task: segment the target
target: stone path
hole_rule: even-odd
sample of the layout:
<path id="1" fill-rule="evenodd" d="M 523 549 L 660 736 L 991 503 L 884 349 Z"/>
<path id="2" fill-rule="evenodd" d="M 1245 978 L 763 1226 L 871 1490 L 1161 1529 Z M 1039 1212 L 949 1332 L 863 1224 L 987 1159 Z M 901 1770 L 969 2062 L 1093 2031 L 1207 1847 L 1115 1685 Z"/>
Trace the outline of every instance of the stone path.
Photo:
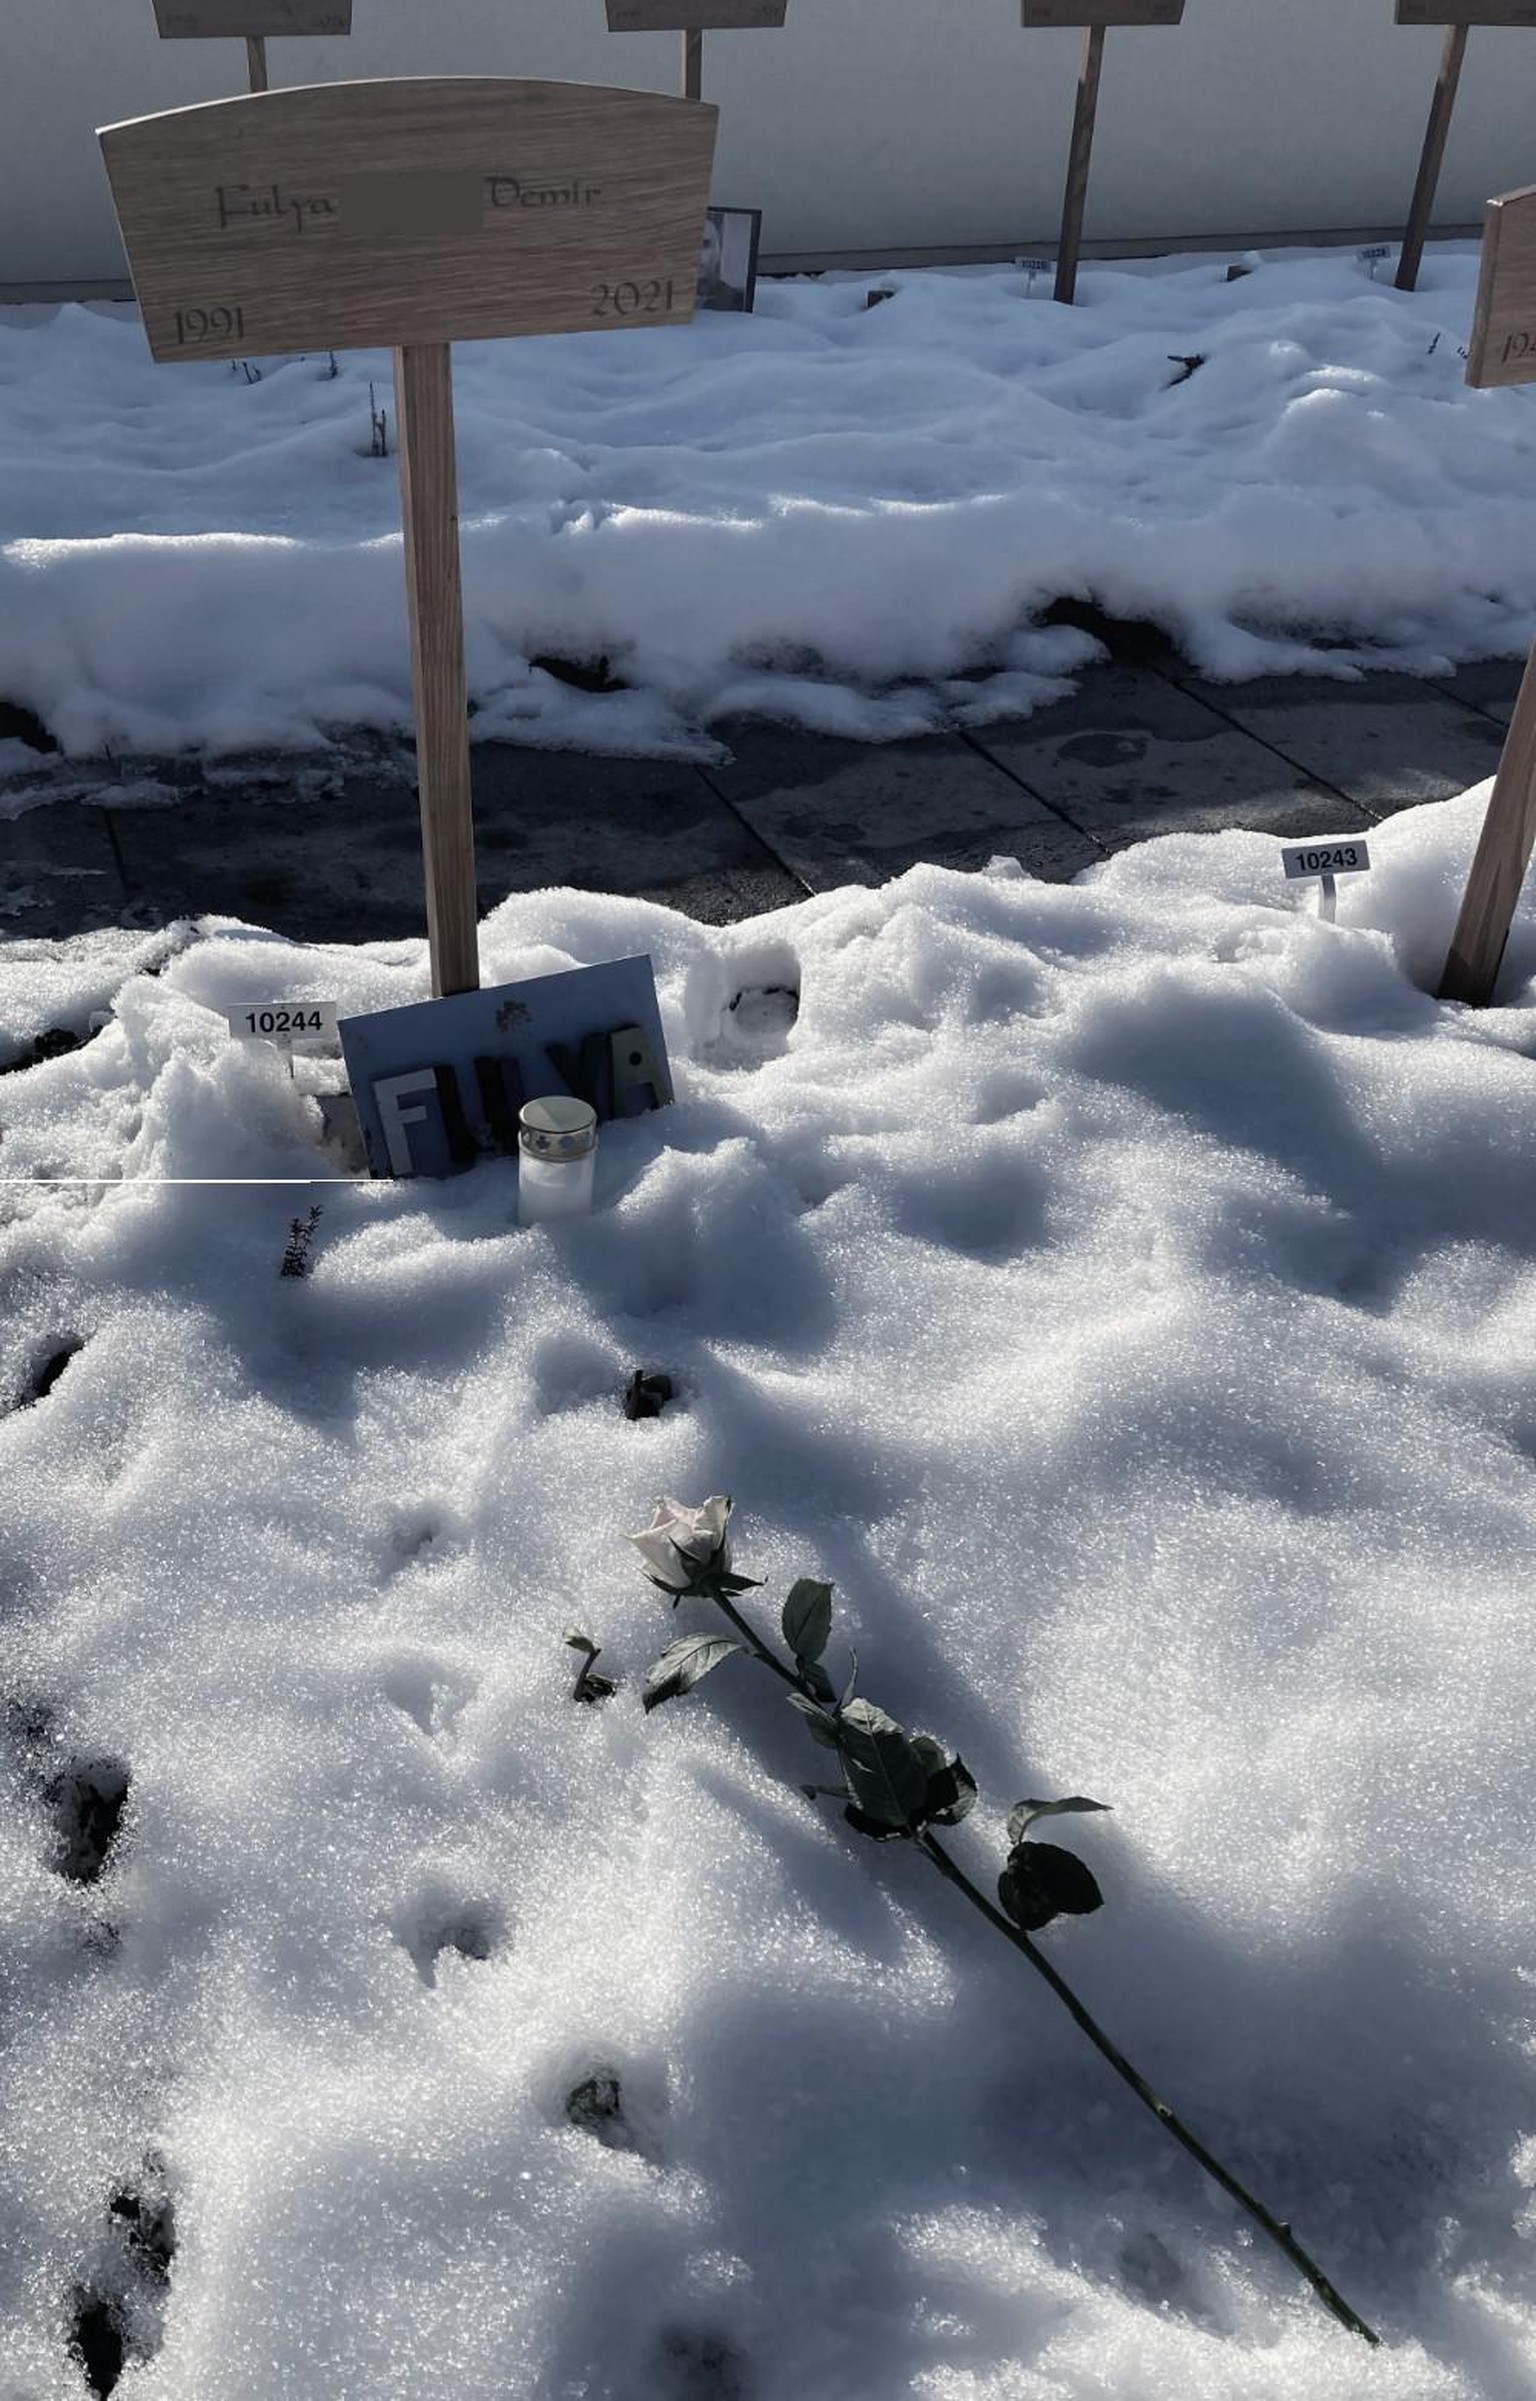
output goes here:
<path id="1" fill-rule="evenodd" d="M 1355 683 L 1287 677 L 1229 687 L 1204 684 L 1169 655 L 1129 655 L 1088 675 L 1076 695 L 1022 723 L 875 747 L 748 722 L 719 728 L 730 763 L 706 767 L 477 745 L 473 756 L 481 912 L 510 892 L 558 884 L 659 898 L 710 923 L 739 919 L 847 882 L 880 883 L 922 859 L 970 868 L 1008 852 L 1041 877 L 1066 879 L 1122 846 L 1163 832 L 1248 827 L 1287 837 L 1361 831 L 1401 808 L 1454 793 L 1494 773 L 1522 666 L 1490 661 L 1437 683 L 1384 674 Z M 322 758 L 84 764 L 45 757 L 5 788 L 50 798 L 0 826 L 0 937 L 58 937 L 119 922 L 152 927 L 203 912 L 238 916 L 303 939 L 390 940 L 424 929 L 412 753 L 406 743 L 369 739 Z"/>

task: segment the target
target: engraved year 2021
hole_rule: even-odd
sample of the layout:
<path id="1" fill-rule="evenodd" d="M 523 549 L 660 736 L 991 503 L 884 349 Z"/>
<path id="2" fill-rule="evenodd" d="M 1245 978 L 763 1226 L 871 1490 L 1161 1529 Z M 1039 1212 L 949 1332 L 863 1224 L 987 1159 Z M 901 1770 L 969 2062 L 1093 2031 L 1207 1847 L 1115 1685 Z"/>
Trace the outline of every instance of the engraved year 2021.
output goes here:
<path id="1" fill-rule="evenodd" d="M 592 305 L 591 313 L 594 318 L 619 318 L 669 312 L 675 305 L 673 279 L 652 278 L 642 281 L 627 280 L 596 283 L 591 288 Z"/>

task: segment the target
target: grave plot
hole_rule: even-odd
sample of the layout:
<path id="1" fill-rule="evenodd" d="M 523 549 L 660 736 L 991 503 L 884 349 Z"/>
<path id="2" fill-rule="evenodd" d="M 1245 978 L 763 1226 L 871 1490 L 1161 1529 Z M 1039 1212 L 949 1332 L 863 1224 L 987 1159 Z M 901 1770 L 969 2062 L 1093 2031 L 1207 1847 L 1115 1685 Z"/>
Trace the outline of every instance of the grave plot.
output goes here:
<path id="1" fill-rule="evenodd" d="M 722 932 L 646 904 L 552 890 L 508 902 L 477 929 L 487 987 L 648 956 L 675 1088 L 670 1108 L 603 1127 L 596 1208 L 577 1224 L 519 1230 L 508 1160 L 439 1181 L 348 1180 L 321 1147 L 326 1060 L 229 1031 L 281 989 L 327 993 L 344 1021 L 422 1002 L 426 944 L 291 945 L 225 920 L 173 949 L 118 934 L 1 949 L 0 1287 L 3 1897 L 11 2036 L 0 2136 L 15 2241 L 0 2268 L 0 2356 L 22 2389 L 322 2401 L 600 2391 L 798 2401 L 850 2358 L 871 2397 L 949 2382 L 1001 2397 L 1044 2361 L 1056 2392 L 1487 2399 L 1486 2358 L 1536 2358 L 1526 2253 L 1532 2093 L 1523 1881 L 1531 1837 L 1529 1558 L 1536 1527 L 1531 1065 L 1536 935 L 1517 920 L 1497 1010 L 1447 1010 L 1431 999 L 1487 789 L 1331 845 L 1236 835 L 1142 844 L 1068 885 L 926 867 Z M 800 1787 L 833 1767 L 760 1669 L 726 1656 L 702 1691 L 641 1712 L 656 1653 L 720 1621 L 644 1582 L 625 1543 L 656 1501 L 730 1491 L 745 1621 L 770 1634 L 797 1578 L 837 1586 L 825 1668 L 963 1756 L 981 1797 L 943 1845 L 990 1892 L 1014 1802 L 1089 1794 L 1113 1812 L 1044 1829 L 1090 1870 L 1104 1905 L 1032 1937 L 1160 2092 L 1274 2209 L 1383 2339 L 1357 2342 L 1125 2093 L 1041 1983 L 904 1842 L 873 1842 Z M 814 1653 L 815 1583 L 794 1622 Z"/>

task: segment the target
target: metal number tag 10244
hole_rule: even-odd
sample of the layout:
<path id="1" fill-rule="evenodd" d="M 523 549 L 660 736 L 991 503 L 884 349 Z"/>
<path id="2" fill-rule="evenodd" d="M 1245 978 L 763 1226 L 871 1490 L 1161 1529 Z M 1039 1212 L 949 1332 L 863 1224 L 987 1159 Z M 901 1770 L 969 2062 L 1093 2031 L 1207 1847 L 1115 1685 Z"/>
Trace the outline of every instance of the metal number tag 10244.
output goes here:
<path id="1" fill-rule="evenodd" d="M 1371 865 L 1367 843 L 1363 840 L 1352 840 L 1285 846 L 1281 851 L 1286 879 L 1300 879 L 1368 871 Z"/>
<path id="2" fill-rule="evenodd" d="M 335 1001 L 303 1000 L 242 1005 L 222 1011 L 234 1038 L 246 1041 L 269 1041 L 285 1045 L 326 1042 L 339 1046 L 338 1005 Z"/>

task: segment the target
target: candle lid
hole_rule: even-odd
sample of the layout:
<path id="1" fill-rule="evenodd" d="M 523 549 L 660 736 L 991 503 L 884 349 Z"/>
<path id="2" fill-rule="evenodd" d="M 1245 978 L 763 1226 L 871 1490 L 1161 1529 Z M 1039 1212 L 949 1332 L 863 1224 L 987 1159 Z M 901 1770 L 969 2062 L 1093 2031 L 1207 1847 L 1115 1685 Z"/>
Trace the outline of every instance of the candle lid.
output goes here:
<path id="1" fill-rule="evenodd" d="M 525 1102 L 519 1114 L 519 1141 L 521 1150 L 531 1157 L 559 1162 L 581 1158 L 597 1147 L 597 1118 L 592 1105 L 568 1095 L 551 1095 Z"/>

